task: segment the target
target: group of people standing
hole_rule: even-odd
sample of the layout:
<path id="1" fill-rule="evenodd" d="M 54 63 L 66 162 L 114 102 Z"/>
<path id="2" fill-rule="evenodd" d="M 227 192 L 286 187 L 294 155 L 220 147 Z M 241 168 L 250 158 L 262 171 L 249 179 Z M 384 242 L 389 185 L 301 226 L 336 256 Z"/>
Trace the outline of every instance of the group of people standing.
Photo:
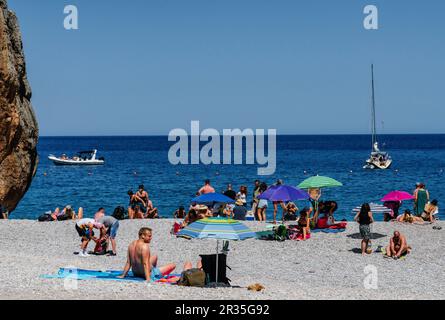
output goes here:
<path id="1" fill-rule="evenodd" d="M 127 193 L 129 197 L 128 216 L 129 219 L 152 219 L 159 218 L 158 210 L 153 204 L 149 197 L 148 193 L 145 189 L 144 185 L 139 185 L 137 192 L 135 194 L 131 189 Z"/>
<path id="2" fill-rule="evenodd" d="M 75 228 L 81 240 L 81 251 L 79 252 L 79 256 L 85 257 L 89 255 L 87 250 L 88 244 L 92 241 L 96 243 L 96 247 L 93 253 L 98 253 L 102 250 L 105 252 L 100 252 L 102 254 L 106 254 L 110 256 L 116 256 L 117 248 L 116 238 L 119 227 L 119 220 L 112 216 L 106 216 L 104 208 L 99 208 L 99 210 L 95 213 L 94 218 L 83 218 L 77 221 L 75 225 Z M 99 235 L 97 238 L 94 233 L 94 229 L 99 230 Z M 110 241 L 112 250 L 106 250 Z"/>
<path id="3" fill-rule="evenodd" d="M 410 223 L 418 223 L 422 224 L 427 223 L 432 223 L 436 220 L 435 215 L 438 214 L 438 201 L 434 199 L 430 201 L 430 195 L 424 183 L 417 183 L 416 188 L 413 193 L 414 203 L 413 213 L 410 209 L 406 209 L 402 215 L 398 215 L 398 210 L 401 205 L 400 201 L 397 202 L 397 206 L 390 206 L 386 203 L 384 204 L 393 210 L 393 215 L 391 220 L 399 222 Z M 363 255 L 371 253 L 370 247 L 371 225 L 374 222 L 374 218 L 369 203 L 364 203 L 359 211 L 353 219 L 359 223 L 359 228 L 362 238 L 361 247 L 361 251 Z M 411 248 L 407 243 L 406 237 L 396 230 L 390 240 L 390 244 L 385 249 L 385 255 L 396 259 L 400 258 L 401 256 L 410 252 Z"/>

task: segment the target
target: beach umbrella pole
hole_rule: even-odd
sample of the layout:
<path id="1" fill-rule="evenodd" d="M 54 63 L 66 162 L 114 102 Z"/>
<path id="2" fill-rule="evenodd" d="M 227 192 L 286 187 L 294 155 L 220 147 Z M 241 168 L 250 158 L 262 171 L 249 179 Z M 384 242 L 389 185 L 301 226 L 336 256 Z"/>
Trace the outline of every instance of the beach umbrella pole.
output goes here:
<path id="1" fill-rule="evenodd" d="M 219 240 L 217 240 L 216 255 L 216 286 L 218 286 L 218 272 L 219 260 L 218 262 L 219 258 Z"/>

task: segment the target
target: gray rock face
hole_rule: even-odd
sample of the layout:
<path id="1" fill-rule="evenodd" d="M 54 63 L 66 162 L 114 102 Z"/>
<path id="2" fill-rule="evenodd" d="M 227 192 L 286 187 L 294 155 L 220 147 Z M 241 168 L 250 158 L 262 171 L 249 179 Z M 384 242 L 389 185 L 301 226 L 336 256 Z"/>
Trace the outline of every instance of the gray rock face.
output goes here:
<path id="1" fill-rule="evenodd" d="M 6 0 L 0 0 L 0 203 L 10 211 L 13 211 L 30 186 L 33 177 L 36 171 L 38 160 L 36 145 L 38 138 L 38 127 L 35 115 L 30 102 L 32 93 L 26 75 L 26 67 L 20 31 L 16 15 L 12 11 L 8 10 Z"/>

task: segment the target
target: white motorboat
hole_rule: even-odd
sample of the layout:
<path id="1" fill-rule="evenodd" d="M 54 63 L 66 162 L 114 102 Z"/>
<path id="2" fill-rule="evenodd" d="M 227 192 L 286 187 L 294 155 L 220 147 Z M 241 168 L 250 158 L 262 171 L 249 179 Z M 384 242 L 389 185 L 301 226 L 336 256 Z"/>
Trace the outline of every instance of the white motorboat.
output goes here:
<path id="1" fill-rule="evenodd" d="M 97 150 L 95 149 L 90 151 L 83 151 L 79 152 L 74 156 L 72 158 L 68 157 L 64 154 L 62 156 L 58 157 L 52 154 L 48 156 L 49 160 L 53 161 L 54 164 L 59 165 L 104 165 L 105 161 L 104 157 L 96 158 L 97 154 Z"/>
<path id="2" fill-rule="evenodd" d="M 375 103 L 374 86 L 374 82 L 373 65 L 371 65 L 372 77 L 372 110 L 371 108 L 372 114 L 372 150 L 369 158 L 363 167 L 365 169 L 387 169 L 392 165 L 392 160 L 388 153 L 384 152 L 379 149 L 379 145 L 377 140 L 376 125 Z"/>

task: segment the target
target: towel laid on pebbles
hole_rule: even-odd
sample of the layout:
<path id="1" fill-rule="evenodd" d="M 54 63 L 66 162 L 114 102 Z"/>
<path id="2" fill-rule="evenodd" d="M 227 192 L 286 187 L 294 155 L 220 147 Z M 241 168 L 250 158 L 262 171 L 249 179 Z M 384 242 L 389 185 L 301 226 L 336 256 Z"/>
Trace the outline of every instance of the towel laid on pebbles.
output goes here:
<path id="1" fill-rule="evenodd" d="M 338 233 L 343 232 L 347 229 L 333 229 L 326 228 L 322 229 L 311 229 L 311 232 L 314 233 L 320 232 L 329 233 Z"/>
<path id="2" fill-rule="evenodd" d="M 64 279 L 69 278 L 75 280 L 88 280 L 93 279 L 117 281 L 143 282 L 146 280 L 141 278 L 133 276 L 132 272 L 129 272 L 125 278 L 118 278 L 118 276 L 122 274 L 122 271 L 108 270 L 104 271 L 96 270 L 90 270 L 71 268 L 60 268 L 56 275 L 42 275 L 41 278 L 50 279 Z M 168 280 L 175 277 L 180 277 L 180 274 L 171 274 L 155 282 L 162 283 L 169 283 Z"/>

